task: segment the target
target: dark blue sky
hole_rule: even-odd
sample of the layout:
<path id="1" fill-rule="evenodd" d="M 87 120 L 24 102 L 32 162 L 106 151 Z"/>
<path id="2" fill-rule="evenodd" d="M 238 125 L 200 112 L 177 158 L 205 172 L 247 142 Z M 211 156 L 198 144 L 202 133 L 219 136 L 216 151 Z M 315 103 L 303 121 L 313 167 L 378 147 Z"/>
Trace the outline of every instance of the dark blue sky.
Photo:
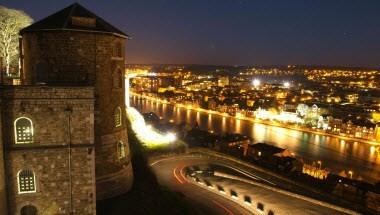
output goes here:
<path id="1" fill-rule="evenodd" d="M 362 66 L 380 67 L 380 0 L 254 0 L 84 0 L 78 2 L 133 37 L 127 47 L 128 63 L 186 63 L 209 64 L 251 65 L 279 65 L 296 64 Z M 40 19 L 74 2 L 69 0 L 0 0 L 0 5 L 24 10 L 36 20 Z"/>

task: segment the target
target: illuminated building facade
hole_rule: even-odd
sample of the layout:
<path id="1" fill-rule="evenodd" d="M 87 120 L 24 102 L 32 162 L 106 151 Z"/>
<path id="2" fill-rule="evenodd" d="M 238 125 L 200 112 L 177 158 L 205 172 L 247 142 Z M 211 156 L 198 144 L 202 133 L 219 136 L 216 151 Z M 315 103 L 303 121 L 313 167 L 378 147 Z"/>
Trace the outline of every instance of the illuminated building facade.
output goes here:
<path id="1" fill-rule="evenodd" d="M 377 124 L 375 129 L 376 141 L 380 142 L 380 122 L 378 123 Z"/>
<path id="2" fill-rule="evenodd" d="M 78 4 L 74 4 L 23 29 L 20 33 L 22 37 L 20 50 L 22 59 L 21 86 L 7 86 L 0 89 L 0 104 L 2 120 L 0 124 L 2 135 L 0 141 L 5 148 L 4 163 L 5 168 L 0 167 L 0 176 L 8 176 L 0 178 L 0 208 L 7 208 L 9 214 L 39 214 L 43 212 L 47 214 L 96 214 L 96 201 L 122 194 L 130 189 L 133 179 L 127 135 L 126 125 L 124 72 L 125 68 L 125 44 L 128 36 Z M 1 194 L 4 187 L 7 191 L 7 196 Z"/>

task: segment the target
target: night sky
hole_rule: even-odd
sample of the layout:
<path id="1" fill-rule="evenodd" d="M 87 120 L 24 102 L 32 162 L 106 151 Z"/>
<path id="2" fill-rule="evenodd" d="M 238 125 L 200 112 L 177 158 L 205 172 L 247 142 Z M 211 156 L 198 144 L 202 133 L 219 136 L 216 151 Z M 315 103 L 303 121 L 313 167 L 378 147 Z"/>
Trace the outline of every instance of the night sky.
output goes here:
<path id="1" fill-rule="evenodd" d="M 263 0 L 259 1 L 253 0 L 117 0 L 88 0 L 78 2 L 134 38 L 127 44 L 127 57 L 128 63 L 153 63 L 243 65 L 286 65 L 290 64 L 358 66 L 380 67 L 380 0 Z M 69 0 L 0 0 L 0 5 L 23 10 L 37 20 L 65 7 L 74 2 Z"/>

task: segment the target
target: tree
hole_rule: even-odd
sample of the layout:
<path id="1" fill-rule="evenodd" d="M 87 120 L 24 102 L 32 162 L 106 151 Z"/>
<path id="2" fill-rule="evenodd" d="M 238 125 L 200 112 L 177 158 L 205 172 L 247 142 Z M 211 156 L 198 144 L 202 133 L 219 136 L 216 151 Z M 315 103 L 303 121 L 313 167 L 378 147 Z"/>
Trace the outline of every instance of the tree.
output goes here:
<path id="1" fill-rule="evenodd" d="M 19 10 L 7 8 L 0 5 L 0 54 L 2 61 L 2 65 L 5 65 L 6 69 L 6 74 L 10 76 L 10 68 L 12 67 L 17 68 L 19 61 L 19 31 L 23 28 L 31 24 L 33 20 L 31 17 L 24 12 Z"/>

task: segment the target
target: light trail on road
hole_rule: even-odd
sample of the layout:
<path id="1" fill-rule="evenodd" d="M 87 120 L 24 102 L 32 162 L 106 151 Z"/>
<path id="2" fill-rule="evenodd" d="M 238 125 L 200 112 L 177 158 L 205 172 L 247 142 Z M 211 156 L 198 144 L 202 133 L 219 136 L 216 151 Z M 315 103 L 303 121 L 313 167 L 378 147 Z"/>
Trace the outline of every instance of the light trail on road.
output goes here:
<path id="1" fill-rule="evenodd" d="M 185 195 L 190 200 L 200 206 L 205 207 L 201 210 L 210 210 L 213 212 L 205 214 L 231 214 L 214 202 L 216 201 L 229 210 L 234 214 L 262 214 L 256 207 L 257 202 L 266 205 L 267 210 L 273 210 L 277 211 L 276 213 L 286 214 L 292 211 L 296 214 L 359 214 L 351 210 L 347 209 L 310 197 L 288 191 L 290 189 L 299 191 L 300 187 L 291 185 L 279 178 L 274 178 L 266 173 L 259 170 L 236 167 L 221 161 L 215 160 L 207 156 L 182 155 L 162 158 L 157 160 L 151 160 L 150 164 L 158 178 L 159 183 Z M 252 199 L 252 203 L 246 204 L 245 195 Z M 231 189 L 237 192 L 236 196 L 230 195 Z M 189 174 L 189 171 L 199 175 Z M 209 171 L 215 172 L 210 176 Z M 219 171 L 222 174 L 214 174 Z M 268 185 L 268 181 L 270 181 L 272 185 Z M 173 179 L 177 182 L 180 183 L 173 183 Z M 286 187 L 286 190 L 280 187 Z"/>
<path id="2" fill-rule="evenodd" d="M 218 202 L 214 200 L 212 200 L 213 203 L 227 212 L 228 215 L 234 215 L 234 213 L 230 210 Z"/>
<path id="3" fill-rule="evenodd" d="M 131 124 L 133 130 L 136 134 L 137 138 L 145 145 L 149 147 L 151 147 L 161 145 L 166 145 L 171 143 L 175 141 L 176 140 L 176 136 L 172 133 L 162 134 L 157 131 L 151 126 L 146 124 L 144 119 L 140 112 L 135 109 L 135 108 L 130 107 L 126 109 L 127 115 L 127 116 Z"/>
<path id="4" fill-rule="evenodd" d="M 181 179 L 177 174 L 177 168 L 179 167 L 177 167 L 173 169 L 173 174 L 176 179 L 180 184 L 184 184 L 186 182 L 182 180 Z M 179 170 L 178 172 L 180 172 Z"/>
<path id="5" fill-rule="evenodd" d="M 229 165 L 225 165 L 225 166 L 234 170 L 252 179 L 260 181 L 260 180 L 264 181 L 273 185 L 277 185 L 276 184 L 263 178 L 256 175 L 250 173 L 243 170 L 238 169 Z"/>
<path id="6" fill-rule="evenodd" d="M 244 215 L 251 214 L 248 210 L 233 202 L 220 196 L 208 191 L 201 187 L 196 186 L 185 175 L 185 168 L 189 166 L 188 161 L 194 159 L 198 160 L 200 156 L 193 156 L 185 155 L 180 158 L 176 157 L 163 158 L 156 160 L 151 161 L 149 165 L 152 167 L 156 174 L 160 184 L 168 187 L 173 190 L 177 192 L 183 193 L 190 202 L 202 212 L 201 214 L 230 215 Z"/>

